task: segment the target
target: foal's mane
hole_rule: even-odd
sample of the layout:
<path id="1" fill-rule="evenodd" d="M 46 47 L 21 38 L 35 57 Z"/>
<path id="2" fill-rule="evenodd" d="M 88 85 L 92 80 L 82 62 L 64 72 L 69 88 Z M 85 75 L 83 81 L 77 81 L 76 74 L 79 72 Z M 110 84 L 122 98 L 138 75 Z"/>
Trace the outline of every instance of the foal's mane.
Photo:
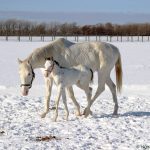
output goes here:
<path id="1" fill-rule="evenodd" d="M 58 61 L 55 60 L 50 58 L 46 58 L 46 60 L 52 60 L 55 64 L 61 68 L 67 68 L 65 67 L 61 66 Z"/>
<path id="2" fill-rule="evenodd" d="M 67 68 L 62 66 L 61 66 L 58 61 L 54 60 L 55 63 L 61 68 Z"/>

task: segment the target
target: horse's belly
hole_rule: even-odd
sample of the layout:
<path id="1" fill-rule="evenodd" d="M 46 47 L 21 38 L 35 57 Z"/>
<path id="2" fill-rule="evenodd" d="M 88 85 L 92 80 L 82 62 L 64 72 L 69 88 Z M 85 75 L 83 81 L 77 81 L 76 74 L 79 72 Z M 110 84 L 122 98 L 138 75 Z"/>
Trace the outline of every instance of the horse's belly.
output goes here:
<path id="1" fill-rule="evenodd" d="M 72 78 L 68 76 L 68 77 L 63 80 L 62 81 L 64 85 L 68 87 L 73 85 L 77 83 L 78 79 L 76 78 Z"/>

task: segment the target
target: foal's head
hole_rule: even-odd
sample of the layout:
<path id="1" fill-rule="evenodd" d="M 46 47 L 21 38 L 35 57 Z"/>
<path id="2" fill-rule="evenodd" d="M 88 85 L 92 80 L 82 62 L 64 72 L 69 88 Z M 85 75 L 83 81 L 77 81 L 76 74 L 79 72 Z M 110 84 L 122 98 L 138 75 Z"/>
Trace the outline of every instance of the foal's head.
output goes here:
<path id="1" fill-rule="evenodd" d="M 44 67 L 45 65 L 44 76 L 46 77 L 50 76 L 49 75 L 52 71 L 54 67 L 54 62 L 53 57 L 49 58 L 46 58 L 45 64 Z"/>

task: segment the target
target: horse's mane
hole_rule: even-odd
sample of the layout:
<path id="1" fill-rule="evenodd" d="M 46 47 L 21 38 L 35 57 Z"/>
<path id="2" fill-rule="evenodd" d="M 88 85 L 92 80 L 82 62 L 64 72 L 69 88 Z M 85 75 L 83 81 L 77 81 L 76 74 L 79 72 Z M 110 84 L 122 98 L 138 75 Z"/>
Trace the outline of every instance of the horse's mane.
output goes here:
<path id="1" fill-rule="evenodd" d="M 94 75 L 92 69 L 90 69 L 91 73 L 91 82 L 93 82 L 93 79 Z"/>

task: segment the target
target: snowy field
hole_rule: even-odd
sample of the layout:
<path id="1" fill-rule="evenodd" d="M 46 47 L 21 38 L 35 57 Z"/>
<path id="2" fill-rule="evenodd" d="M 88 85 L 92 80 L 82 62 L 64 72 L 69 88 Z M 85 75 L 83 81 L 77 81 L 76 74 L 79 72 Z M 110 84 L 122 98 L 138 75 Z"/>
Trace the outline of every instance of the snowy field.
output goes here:
<path id="1" fill-rule="evenodd" d="M 150 149 L 150 42 L 113 42 L 112 44 L 116 45 L 120 50 L 122 56 L 123 74 L 123 89 L 122 94 L 118 95 L 119 109 L 119 117 L 114 117 L 111 115 L 113 111 L 113 101 L 110 92 L 107 87 L 105 91 L 96 101 L 92 107 L 93 115 L 87 118 L 81 117 L 76 117 L 74 113 L 74 107 L 70 99 L 68 101 L 68 105 L 70 114 L 68 122 L 64 120 L 64 111 L 62 102 L 60 102 L 59 115 L 58 122 L 52 122 L 52 117 L 55 110 L 51 110 L 49 114 L 42 120 L 39 115 L 43 109 L 44 91 L 44 82 L 39 70 L 36 70 L 36 78 L 30 91 L 29 96 L 25 97 L 21 96 L 19 88 L 20 83 L 18 73 L 18 68 L 17 59 L 18 57 L 22 59 L 27 57 L 35 48 L 40 47 L 48 43 L 49 42 L 34 42 L 0 41 L 0 150 L 100 150 L 135 150 Z M 84 93 L 76 87 L 74 87 L 76 97 L 81 106 L 82 110 L 86 107 L 86 99 Z M 53 136 L 53 139 L 46 141 L 36 141 L 36 137 L 41 136 L 49 136 L 49 135 Z M 54 104 L 54 98 L 56 94 L 56 88 L 54 85 L 51 101 L 51 108 Z M 95 73 L 93 88 L 96 89 L 96 75 Z M 114 70 L 112 72 L 112 78 L 115 79 Z"/>

